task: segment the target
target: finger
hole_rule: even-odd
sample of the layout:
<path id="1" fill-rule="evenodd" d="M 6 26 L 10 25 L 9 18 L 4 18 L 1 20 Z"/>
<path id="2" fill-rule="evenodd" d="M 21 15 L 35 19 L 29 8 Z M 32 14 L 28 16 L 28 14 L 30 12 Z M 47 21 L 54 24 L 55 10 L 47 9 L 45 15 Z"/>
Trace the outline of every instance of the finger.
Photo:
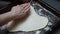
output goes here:
<path id="1" fill-rule="evenodd" d="M 26 9 L 22 12 L 23 14 L 27 13 L 30 9 L 29 7 L 28 9 Z"/>
<path id="2" fill-rule="evenodd" d="M 30 10 L 30 7 L 27 8 L 22 11 L 22 14 L 26 15 L 25 14 Z"/>
<path id="3" fill-rule="evenodd" d="M 19 5 L 23 8 L 24 8 L 28 5 L 30 4 L 28 3 L 24 3 L 26 4 Z"/>
<path id="4" fill-rule="evenodd" d="M 29 5 L 25 6 L 22 10 L 22 13 L 24 13 L 26 9 L 27 9 L 31 6 Z"/>
<path id="5" fill-rule="evenodd" d="M 30 5 L 29 5 L 24 8 L 24 12 L 28 12 L 26 10 L 30 9 Z"/>
<path id="6" fill-rule="evenodd" d="M 29 11 L 31 9 L 29 8 L 25 10 L 25 13 Z"/>
<path id="7" fill-rule="evenodd" d="M 29 8 L 24 11 L 22 16 L 27 16 L 25 15 L 29 14 L 29 12 L 30 8 Z"/>
<path id="8" fill-rule="evenodd" d="M 30 8 L 28 8 L 28 10 L 27 8 L 23 14 L 26 15 L 28 14 L 29 16 L 29 12 Z"/>

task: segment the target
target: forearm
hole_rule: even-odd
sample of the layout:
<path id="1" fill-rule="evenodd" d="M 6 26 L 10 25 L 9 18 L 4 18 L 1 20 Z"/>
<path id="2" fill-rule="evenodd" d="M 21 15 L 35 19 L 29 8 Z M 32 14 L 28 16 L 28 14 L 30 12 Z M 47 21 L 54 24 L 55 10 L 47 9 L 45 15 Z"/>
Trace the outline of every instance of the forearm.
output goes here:
<path id="1" fill-rule="evenodd" d="M 15 16 L 13 13 L 9 12 L 1 15 L 0 16 L 0 26 L 1 26 L 7 23 L 16 17 Z"/>

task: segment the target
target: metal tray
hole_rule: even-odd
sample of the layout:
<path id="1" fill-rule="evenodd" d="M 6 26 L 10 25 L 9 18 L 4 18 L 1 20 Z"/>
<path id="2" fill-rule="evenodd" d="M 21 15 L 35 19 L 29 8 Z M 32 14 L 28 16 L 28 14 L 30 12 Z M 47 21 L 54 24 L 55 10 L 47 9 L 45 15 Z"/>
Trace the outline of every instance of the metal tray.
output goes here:
<path id="1" fill-rule="evenodd" d="M 8 34 L 46 34 L 52 31 L 53 29 L 54 31 L 54 29 L 60 21 L 60 18 L 58 17 L 54 14 L 47 10 L 43 7 L 40 5 L 40 3 L 33 1 L 31 4 L 34 8 L 37 14 L 41 16 L 47 17 L 49 20 L 48 24 L 43 28 L 35 31 L 26 32 L 22 31 L 11 32 Z M 40 12 L 40 10 L 41 10 L 41 11 Z"/>
<path id="2" fill-rule="evenodd" d="M 54 1 L 54 0 L 46 0 L 46 1 L 45 0 L 34 0 L 39 3 L 42 6 L 46 9 L 49 10 L 50 12 L 57 16 L 60 17 L 60 13 L 59 12 L 60 12 L 60 10 L 58 9 L 60 7 L 59 4 L 57 4 L 57 3 L 60 3 L 60 2 L 55 2 L 56 0 Z M 55 5 L 54 3 L 56 3 Z M 49 3 L 49 2 L 51 2 Z M 57 6 L 56 5 L 57 4 Z M 49 2 L 48 1 L 49 1 Z M 54 2 L 54 3 L 53 2 Z M 53 4 L 52 3 L 53 3 Z"/>
<path id="3" fill-rule="evenodd" d="M 53 31 L 55 29 L 55 27 L 57 27 L 58 24 L 59 24 L 60 21 L 59 14 L 57 12 L 55 12 L 55 10 L 52 9 L 44 4 L 42 1 L 39 1 L 39 0 L 34 0 L 34 1 L 32 1 L 31 5 L 34 7 L 37 14 L 41 16 L 47 17 L 49 20 L 48 24 L 46 25 L 46 27 L 43 28 L 35 31 L 31 31 L 31 32 L 22 32 L 22 31 L 17 31 L 17 32 L 10 32 L 9 34 L 47 34 L 49 32 Z M 11 9 L 12 6 L 14 6 L 20 3 L 14 2 L 10 4 L 5 8 L 1 10 L 0 11 L 5 11 L 5 12 L 7 11 L 8 12 Z M 48 10 L 47 8 L 49 8 Z M 46 8 L 47 7 L 47 8 Z M 50 9 L 50 10 L 49 10 Z M 41 11 L 40 10 L 41 10 Z M 53 12 L 54 11 L 54 12 Z"/>

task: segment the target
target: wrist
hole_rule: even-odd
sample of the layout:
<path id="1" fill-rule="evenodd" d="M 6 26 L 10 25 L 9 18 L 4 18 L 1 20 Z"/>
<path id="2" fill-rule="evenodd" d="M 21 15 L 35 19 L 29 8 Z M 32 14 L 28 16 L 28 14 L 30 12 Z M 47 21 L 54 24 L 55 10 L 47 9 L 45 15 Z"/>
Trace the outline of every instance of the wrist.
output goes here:
<path id="1" fill-rule="evenodd" d="M 16 13 L 15 13 L 11 11 L 10 13 L 9 11 L 10 14 L 13 18 L 14 20 L 17 16 Z"/>

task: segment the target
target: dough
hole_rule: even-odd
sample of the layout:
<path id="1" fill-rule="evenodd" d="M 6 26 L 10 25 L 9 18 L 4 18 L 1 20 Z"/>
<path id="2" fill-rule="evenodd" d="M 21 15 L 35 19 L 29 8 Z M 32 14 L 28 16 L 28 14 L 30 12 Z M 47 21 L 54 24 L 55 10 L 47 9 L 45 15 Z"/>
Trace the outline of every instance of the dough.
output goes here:
<path id="1" fill-rule="evenodd" d="M 47 24 L 48 22 L 48 18 L 47 17 L 39 16 L 35 11 L 33 7 L 31 5 L 30 13 L 28 17 L 23 21 L 21 21 L 23 22 L 19 24 L 12 28 L 10 31 L 14 32 L 15 31 L 24 31 L 29 32 L 27 31 L 32 31 L 44 28 Z"/>

